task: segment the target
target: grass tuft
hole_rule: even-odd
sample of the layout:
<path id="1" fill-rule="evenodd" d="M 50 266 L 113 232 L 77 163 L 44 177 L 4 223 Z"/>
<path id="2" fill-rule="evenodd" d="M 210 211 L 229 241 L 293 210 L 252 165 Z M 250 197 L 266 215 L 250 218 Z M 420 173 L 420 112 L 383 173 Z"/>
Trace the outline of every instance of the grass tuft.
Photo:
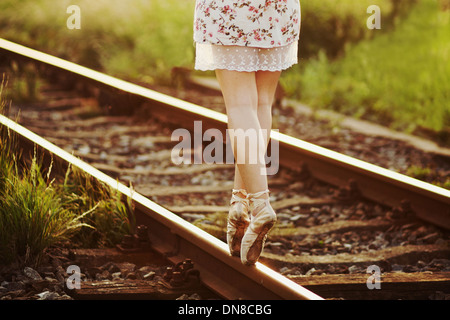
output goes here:
<path id="1" fill-rule="evenodd" d="M 134 229 L 134 217 L 131 199 L 123 199 L 121 194 L 78 169 L 69 167 L 64 178 L 55 178 L 51 179 L 53 163 L 47 168 L 43 168 L 43 157 L 38 155 L 36 148 L 29 160 L 19 152 L 18 138 L 2 125 L 0 131 L 0 265 L 7 265 L 14 263 L 21 265 L 37 265 L 46 249 L 50 247 L 69 243 L 71 247 L 103 247 L 112 246 L 120 242 L 124 235 L 131 234 Z M 0 97 L 0 115 L 6 110 L 6 102 Z"/>
<path id="2" fill-rule="evenodd" d="M 291 93 L 304 102 L 316 108 L 329 108 L 350 115 L 383 124 L 397 130 L 412 133 L 428 132 L 431 137 L 434 131 L 437 140 L 444 145 L 450 145 L 450 103 L 450 40 L 448 31 L 450 27 L 450 10 L 442 10 L 436 0 L 420 0 L 407 17 L 391 32 L 381 34 L 373 39 L 362 41 L 348 48 L 343 58 L 333 61 L 323 52 L 303 66 L 298 66 L 283 79 Z"/>

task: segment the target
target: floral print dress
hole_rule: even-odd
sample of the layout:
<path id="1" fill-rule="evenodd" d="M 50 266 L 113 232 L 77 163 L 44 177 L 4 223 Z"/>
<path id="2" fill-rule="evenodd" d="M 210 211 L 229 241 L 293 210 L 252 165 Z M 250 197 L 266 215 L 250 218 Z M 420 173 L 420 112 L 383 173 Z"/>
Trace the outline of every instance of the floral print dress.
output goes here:
<path id="1" fill-rule="evenodd" d="M 196 44 L 196 59 L 195 68 L 201 70 L 227 69 L 248 72 L 262 70 L 276 71 L 286 69 L 297 62 L 298 43 L 300 31 L 301 12 L 299 0 L 196 0 L 194 20 L 194 40 Z"/>

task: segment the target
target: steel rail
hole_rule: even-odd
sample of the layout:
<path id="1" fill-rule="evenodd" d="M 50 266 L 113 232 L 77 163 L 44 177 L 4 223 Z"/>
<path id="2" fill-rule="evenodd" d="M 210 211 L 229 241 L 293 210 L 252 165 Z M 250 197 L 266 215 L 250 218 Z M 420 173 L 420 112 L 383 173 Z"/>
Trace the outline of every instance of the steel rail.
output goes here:
<path id="1" fill-rule="evenodd" d="M 238 258 L 230 256 L 226 244 L 197 227 L 184 220 L 175 214 L 140 194 L 90 165 L 8 118 L 0 114 L 0 124 L 6 127 L 9 131 L 17 134 L 22 148 L 33 150 L 34 145 L 48 157 L 59 163 L 57 167 L 63 167 L 71 164 L 101 182 L 120 192 L 126 197 L 131 198 L 135 207 L 136 223 L 143 223 L 148 227 L 150 241 L 154 249 L 164 254 L 170 253 L 167 258 L 176 264 L 189 258 L 195 263 L 195 268 L 199 270 L 202 283 L 227 299 L 266 300 L 282 299 L 293 300 L 322 300 L 321 297 L 308 290 L 258 262 L 254 267 L 245 267 Z"/>
<path id="2" fill-rule="evenodd" d="M 354 181 L 361 196 L 387 206 L 396 207 L 407 201 L 417 217 L 441 227 L 450 229 L 450 191 L 410 177 L 330 150 L 272 130 L 271 138 L 279 142 L 279 164 L 298 171 L 306 170 L 313 176 L 318 179 L 337 186 L 346 186 L 350 181 Z M 227 127 L 227 117 L 223 114 L 192 103 L 187 102 L 102 73 L 50 55 L 22 46 L 0 38 L 0 49 L 7 53 L 58 68 L 78 77 L 92 81 L 98 85 L 117 89 L 122 95 L 126 95 L 135 103 L 145 103 L 151 100 L 151 104 L 145 104 L 154 115 L 174 124 L 182 123 L 185 128 L 192 128 L 196 120 L 202 121 L 203 129 L 215 128 L 225 132 Z"/>

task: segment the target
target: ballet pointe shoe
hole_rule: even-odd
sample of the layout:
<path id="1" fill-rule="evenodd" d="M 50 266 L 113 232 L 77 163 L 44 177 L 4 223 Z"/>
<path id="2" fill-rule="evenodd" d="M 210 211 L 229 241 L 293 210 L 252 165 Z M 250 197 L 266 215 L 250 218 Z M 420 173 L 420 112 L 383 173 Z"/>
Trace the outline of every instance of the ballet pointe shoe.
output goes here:
<path id="1" fill-rule="evenodd" d="M 260 196 L 270 191 L 268 190 L 252 194 L 248 194 L 251 222 L 242 240 L 241 247 L 241 262 L 246 265 L 252 265 L 256 263 L 262 252 L 268 234 L 275 224 L 277 219 L 276 215 L 268 200 L 270 199 L 259 199 Z"/>
<path id="2" fill-rule="evenodd" d="M 247 193 L 244 189 L 233 189 L 232 193 L 232 197 L 230 203 L 230 208 L 227 221 L 227 241 L 231 255 L 239 257 L 241 249 L 241 242 L 250 222 L 250 218 L 248 213 L 249 203 L 247 197 L 246 199 Z M 238 196 L 239 193 L 245 197 L 243 198 Z"/>

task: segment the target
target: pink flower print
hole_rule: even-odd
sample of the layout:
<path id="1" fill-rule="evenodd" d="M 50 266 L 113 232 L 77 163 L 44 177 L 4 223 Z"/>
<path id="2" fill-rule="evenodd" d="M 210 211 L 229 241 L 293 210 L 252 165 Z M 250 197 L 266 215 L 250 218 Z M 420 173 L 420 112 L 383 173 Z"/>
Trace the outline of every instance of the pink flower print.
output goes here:
<path id="1" fill-rule="evenodd" d="M 256 1 L 248 0 L 207 0 L 197 0 L 196 13 L 198 18 L 195 22 L 194 30 L 198 40 L 215 44 L 234 44 L 250 46 L 254 44 L 266 46 L 282 46 L 295 40 L 298 36 L 298 30 L 294 29 L 298 27 L 301 19 L 296 8 L 297 1 L 293 0 L 260 0 Z"/>
<path id="2" fill-rule="evenodd" d="M 232 10 L 229 5 L 225 5 L 223 8 L 222 12 L 225 14 L 228 14 L 232 12 Z"/>

